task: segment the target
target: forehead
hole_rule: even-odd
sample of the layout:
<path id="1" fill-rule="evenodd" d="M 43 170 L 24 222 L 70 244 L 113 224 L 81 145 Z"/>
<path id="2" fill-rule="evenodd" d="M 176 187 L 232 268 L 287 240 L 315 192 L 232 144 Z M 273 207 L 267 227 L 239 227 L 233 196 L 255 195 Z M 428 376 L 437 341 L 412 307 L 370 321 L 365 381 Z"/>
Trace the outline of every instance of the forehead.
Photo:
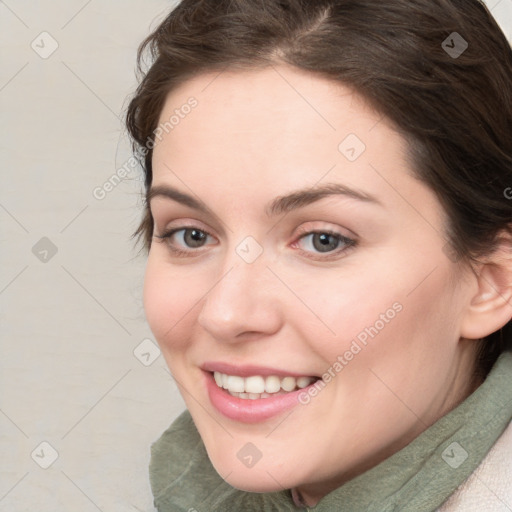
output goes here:
<path id="1" fill-rule="evenodd" d="M 260 164 L 265 160 L 265 154 L 271 153 L 276 166 L 280 160 L 317 163 L 320 151 L 334 161 L 344 156 L 338 146 L 348 135 L 355 135 L 367 149 L 383 144 L 400 152 L 403 142 L 381 115 L 373 110 L 353 89 L 322 77 L 286 66 L 272 66 L 263 69 L 244 71 L 227 70 L 219 73 L 205 73 L 185 82 L 168 94 L 159 119 L 161 138 L 157 142 L 154 154 L 155 160 L 172 147 L 172 157 L 176 158 L 195 148 L 196 157 L 219 148 L 230 149 L 229 159 L 233 162 Z M 196 103 L 194 109 L 186 106 L 192 97 Z M 220 158 L 221 152 L 216 150 L 216 156 Z M 261 151 L 263 145 L 267 150 Z"/>
<path id="2" fill-rule="evenodd" d="M 357 92 L 345 85 L 287 66 L 271 66 L 263 69 L 240 71 L 227 70 L 219 73 L 209 73 L 198 76 L 182 84 L 168 95 L 159 119 L 161 126 L 192 97 L 197 101 L 197 105 L 190 114 L 191 120 L 181 119 L 179 125 L 173 127 L 173 133 L 176 144 L 186 137 L 192 144 L 197 140 L 203 141 L 204 135 L 210 140 L 225 144 L 241 142 L 265 142 L 270 149 L 287 138 L 288 145 L 295 143 L 297 153 L 307 153 L 307 141 L 315 142 L 319 139 L 333 143 L 337 149 L 336 141 L 350 130 L 361 138 L 379 122 L 383 123 L 382 116 L 371 109 Z M 229 130 L 231 139 L 222 138 L 222 133 Z M 193 125 L 194 130 L 187 130 L 187 125 Z"/>
<path id="3" fill-rule="evenodd" d="M 414 201 L 421 192 L 430 205 L 434 205 L 431 192 L 410 175 L 410 166 L 406 156 L 406 142 L 393 128 L 390 122 L 373 109 L 356 91 L 345 85 L 287 66 L 274 66 L 263 69 L 246 71 L 227 71 L 203 74 L 185 82 L 168 94 L 159 119 L 160 130 L 153 153 L 153 184 L 168 184 L 190 189 L 201 196 L 224 197 L 235 190 L 247 200 L 260 204 L 289 190 L 335 181 L 381 198 L 384 204 L 404 202 L 404 197 Z"/>

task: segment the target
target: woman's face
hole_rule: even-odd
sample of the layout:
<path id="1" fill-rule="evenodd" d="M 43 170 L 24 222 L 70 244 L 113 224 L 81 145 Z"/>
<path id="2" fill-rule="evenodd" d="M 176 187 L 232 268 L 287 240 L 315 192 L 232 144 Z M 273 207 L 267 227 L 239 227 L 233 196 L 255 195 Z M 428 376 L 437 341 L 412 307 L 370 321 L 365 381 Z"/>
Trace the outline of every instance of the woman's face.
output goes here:
<path id="1" fill-rule="evenodd" d="M 218 473 L 236 488 L 260 492 L 299 487 L 306 496 L 321 496 L 404 446 L 468 394 L 474 352 L 473 343 L 459 339 L 461 322 L 472 291 L 469 281 L 462 280 L 443 239 L 444 213 L 434 193 L 411 175 L 404 140 L 350 88 L 283 66 L 261 70 L 204 74 L 185 83 L 167 96 L 153 157 L 153 189 L 150 204 L 155 223 L 154 237 L 147 266 L 143 301 L 149 323 Z M 235 396 L 215 383 L 227 385 Z"/>

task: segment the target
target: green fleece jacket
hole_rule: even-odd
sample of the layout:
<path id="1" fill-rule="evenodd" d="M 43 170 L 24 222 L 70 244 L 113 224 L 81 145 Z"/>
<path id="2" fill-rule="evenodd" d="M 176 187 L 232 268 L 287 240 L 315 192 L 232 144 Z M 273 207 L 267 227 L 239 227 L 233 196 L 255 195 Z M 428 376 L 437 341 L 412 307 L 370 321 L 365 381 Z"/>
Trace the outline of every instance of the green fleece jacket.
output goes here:
<path id="1" fill-rule="evenodd" d="M 475 470 L 512 420 L 512 353 L 506 352 L 501 355 L 482 384 L 459 405 L 432 425 L 409 444 L 379 464 L 326 495 L 315 507 L 301 508 L 294 504 L 290 490 L 268 493 L 251 493 L 234 489 L 220 477 L 211 464 L 203 443 L 188 411 L 183 412 L 151 447 L 150 478 L 155 507 L 160 512 L 263 512 L 294 511 L 331 512 L 336 511 L 359 512 L 434 512 Z"/>

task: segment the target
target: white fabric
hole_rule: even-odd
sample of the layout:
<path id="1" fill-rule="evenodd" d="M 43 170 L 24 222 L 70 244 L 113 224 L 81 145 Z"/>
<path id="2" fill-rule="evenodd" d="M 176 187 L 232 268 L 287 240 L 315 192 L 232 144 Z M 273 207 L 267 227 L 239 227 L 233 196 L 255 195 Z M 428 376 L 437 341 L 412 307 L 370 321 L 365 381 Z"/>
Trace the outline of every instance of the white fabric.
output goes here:
<path id="1" fill-rule="evenodd" d="M 512 512 L 512 421 L 507 428 L 478 467 L 470 476 L 436 512 Z"/>

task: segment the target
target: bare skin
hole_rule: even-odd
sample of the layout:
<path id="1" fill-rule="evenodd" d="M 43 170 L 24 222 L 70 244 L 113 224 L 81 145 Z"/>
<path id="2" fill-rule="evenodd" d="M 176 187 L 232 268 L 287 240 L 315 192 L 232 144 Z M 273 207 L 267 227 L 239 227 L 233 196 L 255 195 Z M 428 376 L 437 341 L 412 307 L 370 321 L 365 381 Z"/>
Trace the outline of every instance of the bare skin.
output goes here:
<path id="1" fill-rule="evenodd" d="M 160 119 L 164 122 L 193 95 L 199 105 L 156 143 L 153 159 L 153 186 L 170 186 L 201 201 L 212 213 L 206 213 L 159 195 L 150 200 L 157 236 L 172 228 L 183 228 L 168 239 L 154 238 L 147 265 L 144 298 L 146 316 L 218 473 L 236 488 L 259 493 L 295 488 L 311 506 L 329 492 L 398 451 L 463 400 L 480 384 L 472 379 L 477 339 L 498 329 L 512 314 L 487 287 L 494 275 L 467 272 L 447 256 L 443 227 L 446 216 L 433 191 L 412 176 L 402 137 L 353 90 L 285 66 L 263 70 L 200 75 L 169 94 Z M 357 352 L 316 396 L 284 413 L 253 425 L 226 418 L 210 403 L 200 366 L 207 360 L 264 366 L 300 374 L 320 376 L 348 351 L 365 327 L 385 325 Z M 375 199 L 370 202 L 346 195 L 326 195 L 310 204 L 270 217 L 265 210 L 274 199 L 298 191 L 328 184 L 347 186 Z M 236 454 L 248 441 L 256 445 L 263 456 L 253 468 L 246 468 Z M 250 235 L 263 251 L 251 264 L 243 260 L 235 249 Z M 192 246 L 189 228 L 204 231 L 204 244 Z"/>

